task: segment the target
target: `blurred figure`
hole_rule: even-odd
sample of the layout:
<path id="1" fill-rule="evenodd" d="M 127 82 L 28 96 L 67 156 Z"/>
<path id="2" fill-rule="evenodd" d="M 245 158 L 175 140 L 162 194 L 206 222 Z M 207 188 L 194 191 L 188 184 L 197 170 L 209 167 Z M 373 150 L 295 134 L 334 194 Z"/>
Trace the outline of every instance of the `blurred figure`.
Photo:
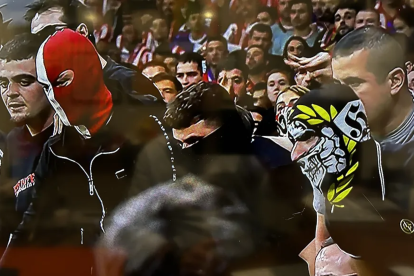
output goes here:
<path id="1" fill-rule="evenodd" d="M 272 107 L 272 103 L 270 101 L 267 96 L 266 89 L 266 83 L 264 82 L 258 82 L 254 87 L 252 91 L 252 96 L 254 101 L 254 105 L 255 107 L 259 107 L 265 110 L 266 110 Z"/>
<path id="2" fill-rule="evenodd" d="M 202 56 L 196 53 L 189 52 L 183 54 L 178 58 L 178 62 L 176 68 L 176 76 L 179 81 L 182 85 L 184 90 L 190 86 L 190 85 L 195 84 L 203 80 L 203 62 L 205 62 Z"/>
<path id="3" fill-rule="evenodd" d="M 392 32 L 395 30 L 394 27 L 393 22 L 394 20 L 398 15 L 401 9 L 403 8 L 404 2 L 403 0 L 379 0 L 381 1 L 377 1 L 375 8 L 379 14 L 380 16 L 381 27 L 382 27 Z"/>
<path id="4" fill-rule="evenodd" d="M 201 48 L 206 41 L 207 37 L 205 26 L 205 20 L 201 5 L 197 2 L 189 2 L 188 7 L 186 11 L 186 24 L 188 31 L 183 32 L 179 32 L 172 42 L 172 47 L 177 46 L 181 48 L 186 52 L 200 52 Z"/>
<path id="5" fill-rule="evenodd" d="M 172 53 L 168 43 L 164 43 L 157 47 L 153 53 L 153 60 L 158 62 L 162 62 L 167 66 L 168 70 L 168 71 L 172 76 L 176 76 L 177 56 L 177 55 Z"/>
<path id="6" fill-rule="evenodd" d="M 249 73 L 248 77 L 250 82 L 254 85 L 265 80 L 266 75 L 267 71 L 268 59 L 268 55 L 266 51 L 260 46 L 253 45 L 248 48 L 246 55 L 246 64 L 249 69 Z"/>
<path id="7" fill-rule="evenodd" d="M 323 30 L 323 28 L 315 24 L 312 24 L 312 4 L 310 0 L 292 0 L 291 3 L 290 16 L 293 28 L 293 35 L 302 37 L 306 40 L 309 46 L 313 47 L 317 41 L 316 41 L 319 35 Z"/>
<path id="8" fill-rule="evenodd" d="M 257 15 L 257 22 L 263 24 L 267 25 L 271 27 L 276 24 L 278 23 L 278 14 L 276 9 L 269 7 L 266 6 L 259 9 Z"/>
<path id="9" fill-rule="evenodd" d="M 247 94 L 248 84 L 248 72 L 249 70 L 244 61 L 240 60 L 233 56 L 231 58 L 229 55 L 229 58 L 221 63 L 217 81 L 225 88 L 235 103 L 242 107 L 247 108 L 252 105 L 252 101 L 251 97 Z"/>
<path id="10" fill-rule="evenodd" d="M 236 3 L 236 10 L 235 19 L 233 23 L 229 25 L 228 29 L 224 32 L 223 36 L 228 40 L 229 44 L 237 45 L 243 49 L 247 47 L 248 37 L 247 30 L 254 24 L 256 20 L 257 10 L 259 6 L 258 0 L 237 0 Z"/>
<path id="11" fill-rule="evenodd" d="M 147 78 L 151 79 L 156 75 L 162 72 L 167 74 L 168 70 L 165 64 L 160 62 L 153 61 L 144 65 L 143 69 L 142 70 L 142 74 L 146 76 Z"/>
<path id="12" fill-rule="evenodd" d="M 182 87 L 180 82 L 174 77 L 164 72 L 162 72 L 152 77 L 152 80 L 160 92 L 163 99 L 165 103 L 169 103 L 175 99 L 176 95 L 182 91 Z"/>
<path id="13" fill-rule="evenodd" d="M 147 36 L 145 44 L 147 48 L 154 52 L 158 46 L 162 45 L 164 43 L 169 43 L 169 31 L 166 19 L 165 19 L 161 17 L 155 17 L 152 21 L 152 23 L 150 27 L 150 31 Z"/>
<path id="14" fill-rule="evenodd" d="M 293 27 L 291 21 L 290 13 L 291 3 L 292 0 L 282 0 L 278 1 L 278 10 L 280 18 L 280 30 L 283 32 L 293 31 Z M 274 35 L 276 35 L 280 32 L 275 33 L 274 31 Z"/>
<path id="15" fill-rule="evenodd" d="M 271 28 L 267 25 L 259 23 L 255 23 L 251 28 L 249 32 L 249 37 L 247 46 L 249 47 L 253 45 L 259 46 L 263 48 L 263 49 L 267 54 L 270 50 L 272 45 L 272 32 Z"/>
<path id="16" fill-rule="evenodd" d="M 409 72 L 407 76 L 408 80 L 408 85 L 409 89 L 413 92 L 410 93 L 414 93 L 414 71 L 410 71 L 412 72 Z"/>
<path id="17" fill-rule="evenodd" d="M 269 99 L 273 106 L 277 105 L 276 104 L 276 100 L 278 96 L 279 93 L 290 86 L 294 84 L 293 77 L 289 71 L 281 69 L 277 69 L 270 71 L 267 75 L 267 81 L 266 79 L 267 87 L 267 95 Z"/>
<path id="18" fill-rule="evenodd" d="M 379 15 L 375 9 L 373 8 L 369 8 L 371 9 L 361 9 L 357 14 L 355 20 L 355 29 L 366 26 L 372 26 L 379 27 L 380 25 Z"/>
<path id="19" fill-rule="evenodd" d="M 322 0 L 312 0 L 313 12 L 317 19 L 319 19 L 323 15 L 325 8 L 326 2 L 325 2 Z"/>
<path id="20" fill-rule="evenodd" d="M 121 58 L 122 62 L 134 65 L 135 66 L 142 70 L 144 65 L 152 60 L 152 54 L 150 50 L 142 43 L 141 38 L 137 31 L 132 24 L 128 25 L 125 25 L 122 31 L 122 35 L 119 35 L 116 40 L 116 45 L 121 51 Z"/>
<path id="21" fill-rule="evenodd" d="M 209 81 L 215 81 L 215 76 L 219 73 L 217 72 L 218 64 L 227 57 L 228 53 L 228 44 L 226 40 L 221 35 L 216 37 L 207 37 L 206 52 L 205 58 L 207 63 L 207 70 Z"/>
<path id="22" fill-rule="evenodd" d="M 400 10 L 400 11 L 398 15 L 394 20 L 394 27 L 396 32 L 399 33 L 405 34 L 408 38 L 413 39 L 414 39 L 414 18 L 413 16 L 414 12 L 414 8 L 409 7 L 405 7 Z"/>

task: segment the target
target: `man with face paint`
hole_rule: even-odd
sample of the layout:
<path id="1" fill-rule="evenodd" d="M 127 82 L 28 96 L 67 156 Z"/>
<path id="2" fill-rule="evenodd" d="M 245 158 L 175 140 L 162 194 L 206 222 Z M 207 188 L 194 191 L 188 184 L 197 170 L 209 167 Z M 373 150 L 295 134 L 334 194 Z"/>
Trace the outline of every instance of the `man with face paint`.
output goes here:
<path id="1" fill-rule="evenodd" d="M 51 246 L 62 250 L 61 260 L 71 265 L 68 271 L 74 274 L 83 275 L 87 270 L 90 274 L 92 262 L 90 249 L 97 237 L 105 231 L 105 218 L 126 196 L 132 174 L 132 166 L 135 158 L 125 133 L 130 126 L 126 124 L 121 110 L 114 109 L 112 96 L 103 81 L 103 74 L 98 56 L 93 46 L 87 38 L 69 29 L 58 31 L 43 42 L 36 56 L 36 75 L 55 113 L 53 134 L 46 143 L 36 167 L 30 177 L 30 182 L 34 188 L 23 200 L 28 204 L 20 224 L 13 233 L 3 261 L 5 267 L 16 265 L 13 261 L 18 253 L 17 247 L 25 247 L 36 246 L 45 248 L 44 255 L 39 254 L 36 261 L 25 263 L 22 269 L 32 270 L 41 273 L 55 269 L 47 265 Z M 64 251 L 68 246 L 77 249 L 81 252 L 71 254 Z M 78 253 L 83 259 L 82 264 L 76 265 Z M 27 187 L 27 180 L 25 186 L 19 185 L 22 192 Z"/>
<path id="2" fill-rule="evenodd" d="M 404 257 L 413 245 L 413 241 L 400 227 L 401 220 L 410 220 L 413 216 L 403 210 L 391 206 L 387 196 L 387 187 L 383 174 L 381 149 L 379 144 L 371 138 L 367 116 L 362 103 L 348 86 L 332 84 L 313 91 L 301 97 L 293 107 L 288 119 L 288 135 L 294 145 L 291 154 L 292 160 L 297 162 L 309 180 L 313 190 L 313 207 L 317 213 L 317 226 L 315 239 L 301 253 L 301 257 L 307 261 L 311 275 L 390 275 L 391 265 L 414 265 L 413 259 Z M 384 239 L 391 239 L 392 243 L 383 244 Z M 373 224 L 376 231 L 371 232 Z"/>

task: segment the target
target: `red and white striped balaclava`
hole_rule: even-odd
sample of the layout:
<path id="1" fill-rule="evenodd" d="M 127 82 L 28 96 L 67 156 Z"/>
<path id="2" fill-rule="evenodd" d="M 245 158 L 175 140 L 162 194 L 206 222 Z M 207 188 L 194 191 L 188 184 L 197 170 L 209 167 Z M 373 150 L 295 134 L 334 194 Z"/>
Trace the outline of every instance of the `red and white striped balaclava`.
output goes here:
<path id="1" fill-rule="evenodd" d="M 59 30 L 45 40 L 39 50 L 36 59 L 36 68 L 38 81 L 44 86 L 44 90 L 51 104 L 62 123 L 66 126 L 74 126 L 84 138 L 89 138 L 101 128 L 107 121 L 110 116 L 113 104 L 111 94 L 104 83 L 103 77 L 103 73 L 99 57 L 92 43 L 85 37 L 69 29 Z M 66 85 L 60 85 L 59 87 L 57 82 L 60 76 L 67 70 L 72 70 L 75 74 L 72 82 Z"/>

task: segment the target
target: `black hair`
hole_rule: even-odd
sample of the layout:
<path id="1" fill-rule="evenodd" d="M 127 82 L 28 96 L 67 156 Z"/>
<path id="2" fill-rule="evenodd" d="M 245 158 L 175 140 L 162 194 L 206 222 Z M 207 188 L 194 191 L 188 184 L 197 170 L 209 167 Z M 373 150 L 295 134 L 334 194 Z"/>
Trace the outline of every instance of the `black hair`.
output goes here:
<path id="1" fill-rule="evenodd" d="M 13 39 L 7 42 L 0 51 L 0 59 L 5 60 L 8 62 L 11 61 L 23 60 L 33 58 L 35 58 L 40 47 L 43 42 L 42 38 L 36 35 L 29 33 L 24 33 L 22 34 L 16 35 Z"/>
<path id="2" fill-rule="evenodd" d="M 362 7 L 361 3 L 350 0 L 345 0 L 347 1 L 341 1 L 336 8 L 334 15 L 337 11 L 341 9 L 348 9 L 353 10 L 355 11 L 355 15 L 360 11 Z"/>
<path id="3" fill-rule="evenodd" d="M 194 118 L 205 119 L 220 119 L 224 121 L 229 113 L 237 114 L 234 103 L 226 90 L 220 85 L 215 83 L 202 82 L 192 85 L 177 95 L 175 99 L 167 105 L 167 109 L 165 113 L 164 119 L 167 124 L 168 125 L 173 128 L 178 129 L 186 128 L 192 124 Z"/>
<path id="4" fill-rule="evenodd" d="M 289 82 L 289 85 L 294 85 L 295 83 L 294 76 L 294 72 L 290 67 L 285 66 L 278 68 L 272 70 L 266 74 L 266 85 L 270 76 L 276 73 L 280 73 L 285 75 L 287 78 Z"/>
<path id="5" fill-rule="evenodd" d="M 292 0 L 289 4 L 290 9 L 293 5 L 298 4 L 306 4 L 307 6 L 308 11 L 312 16 L 313 10 L 313 6 L 311 0 Z"/>
<path id="6" fill-rule="evenodd" d="M 197 64 L 197 67 L 201 75 L 203 74 L 203 64 L 204 58 L 200 54 L 192 52 L 186 52 L 178 57 L 177 61 L 177 65 L 180 63 L 191 63 L 193 62 Z"/>
<path id="7" fill-rule="evenodd" d="M 225 60 L 218 65 L 218 68 L 217 73 L 219 73 L 222 71 L 230 71 L 236 69 L 240 70 L 242 72 L 245 83 L 246 81 L 247 83 L 249 70 L 245 62 L 245 58 L 243 59 L 239 57 L 240 56 L 236 54 L 235 55 L 233 51 Z"/>
<path id="8" fill-rule="evenodd" d="M 261 23 L 255 23 L 251 28 L 249 32 L 250 37 L 252 34 L 253 36 L 254 31 L 261 33 L 265 33 L 269 34 L 271 40 L 272 38 L 272 32 L 271 27 L 265 24 Z"/>
<path id="9" fill-rule="evenodd" d="M 405 22 L 406 25 L 411 28 L 414 27 L 414 8 L 407 6 L 403 6 L 405 7 L 401 8 L 398 14 L 397 18 L 398 18 Z"/>
<path id="10" fill-rule="evenodd" d="M 186 14 L 186 20 L 188 20 L 192 14 L 202 13 L 202 7 L 198 1 L 193 1 L 195 2 L 189 1 L 187 5 Z"/>
<path id="11" fill-rule="evenodd" d="M 177 91 L 180 92 L 181 92 L 183 88 L 181 83 L 180 83 L 176 77 L 170 75 L 170 74 L 163 72 L 161 72 L 157 74 L 151 79 L 153 83 L 155 83 L 166 80 L 173 82 Z"/>
<path id="12" fill-rule="evenodd" d="M 27 5 L 28 10 L 26 12 L 24 16 L 26 21 L 31 22 L 37 13 L 41 13 L 46 11 L 51 8 L 56 7 L 62 8 L 63 14 L 61 21 L 67 24 L 68 28 L 75 30 L 79 25 L 79 24 L 83 23 L 87 26 L 89 31 L 93 31 L 93 22 L 89 19 L 88 19 L 90 12 L 89 8 L 85 6 L 80 2 L 76 0 L 38 0 L 33 3 Z"/>
<path id="13" fill-rule="evenodd" d="M 296 40 L 300 42 L 301 42 L 304 47 L 303 54 L 302 53 L 301 57 L 311 57 L 313 56 L 315 52 L 308 44 L 306 40 L 299 36 L 291 36 L 286 42 L 284 46 L 283 53 L 283 57 L 286 59 L 288 59 L 288 46 L 291 41 Z"/>
<path id="14" fill-rule="evenodd" d="M 217 41 L 221 42 L 224 46 L 225 49 L 228 50 L 228 43 L 226 39 L 222 36 L 220 35 L 216 35 L 218 36 L 208 36 L 207 39 L 207 44 L 213 41 Z"/>
<path id="15" fill-rule="evenodd" d="M 276 22 L 278 19 L 278 14 L 276 9 L 267 6 L 263 6 L 258 10 L 257 15 L 259 15 L 261 13 L 268 13 L 273 22 Z"/>
<path id="16" fill-rule="evenodd" d="M 340 57 L 345 57 L 349 56 L 355 52 L 361 50 L 365 50 L 369 51 L 368 60 L 367 59 L 366 69 L 374 74 L 378 82 L 381 83 L 385 81 L 387 76 L 390 71 L 398 67 L 405 68 L 405 54 L 399 43 L 385 30 L 379 27 L 367 26 L 366 27 L 360 28 L 351 32 L 342 38 L 336 45 L 333 52 L 333 58 Z"/>
<path id="17" fill-rule="evenodd" d="M 264 82 L 259 82 L 255 84 L 252 90 L 252 92 L 258 91 L 261 90 L 266 90 L 267 88 L 267 84 Z"/>

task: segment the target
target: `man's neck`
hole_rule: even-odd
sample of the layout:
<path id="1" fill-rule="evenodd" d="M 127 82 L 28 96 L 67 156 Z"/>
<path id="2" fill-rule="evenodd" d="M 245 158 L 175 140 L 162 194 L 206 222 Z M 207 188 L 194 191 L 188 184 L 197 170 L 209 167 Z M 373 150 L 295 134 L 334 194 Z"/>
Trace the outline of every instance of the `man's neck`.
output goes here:
<path id="1" fill-rule="evenodd" d="M 308 26 L 302 29 L 294 29 L 294 34 L 295 36 L 299 36 L 303 38 L 307 38 L 312 31 L 312 29 L 309 24 Z"/>
<path id="2" fill-rule="evenodd" d="M 249 75 L 249 80 L 254 84 L 256 84 L 260 82 L 263 82 L 266 74 L 266 71 L 264 71 L 258 74 L 253 75 Z"/>
<path id="3" fill-rule="evenodd" d="M 204 36 L 205 33 L 201 31 L 196 31 L 198 32 L 191 32 L 190 35 L 191 39 L 196 41 L 200 39 Z"/>
<path id="4" fill-rule="evenodd" d="M 35 136 L 41 133 L 53 124 L 54 113 L 52 110 L 48 117 L 44 120 L 45 119 L 39 119 L 33 120 L 27 123 L 26 126 L 31 135 L 31 136 Z"/>
<path id="5" fill-rule="evenodd" d="M 291 29 L 292 27 L 291 21 L 290 20 L 281 18 L 281 21 L 280 22 L 282 26 L 286 29 Z"/>
<path id="6" fill-rule="evenodd" d="M 384 122 L 380 122 L 376 125 L 371 126 L 371 132 L 374 137 L 385 137 L 396 130 L 403 124 L 413 111 L 414 107 L 414 103 L 410 92 L 407 88 L 402 90 L 397 93 L 401 93 L 401 96 L 395 104 L 393 110 L 383 118 L 389 118 L 384 120 Z"/>

